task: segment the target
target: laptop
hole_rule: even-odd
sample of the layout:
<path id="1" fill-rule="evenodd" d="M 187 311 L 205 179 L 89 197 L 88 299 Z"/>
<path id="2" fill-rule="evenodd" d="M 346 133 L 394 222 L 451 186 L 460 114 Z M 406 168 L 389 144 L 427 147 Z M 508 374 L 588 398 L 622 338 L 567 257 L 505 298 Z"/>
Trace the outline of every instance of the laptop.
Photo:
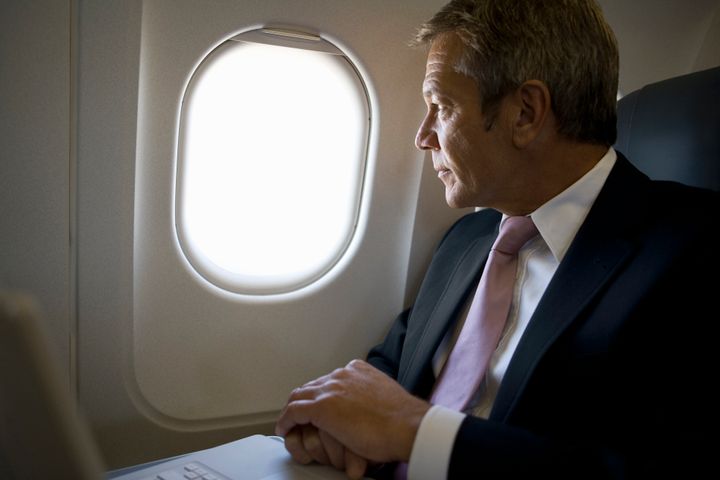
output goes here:
<path id="1" fill-rule="evenodd" d="M 346 478 L 344 474 L 328 466 L 296 464 L 291 458 L 280 437 L 256 435 L 204 450 L 110 472 L 105 471 L 99 450 L 67 387 L 60 379 L 59 370 L 39 323 L 41 318 L 38 306 L 30 296 L 17 293 L 0 292 L 0 478 L 15 480 L 99 480 L 103 479 L 122 480 L 340 480 Z"/>

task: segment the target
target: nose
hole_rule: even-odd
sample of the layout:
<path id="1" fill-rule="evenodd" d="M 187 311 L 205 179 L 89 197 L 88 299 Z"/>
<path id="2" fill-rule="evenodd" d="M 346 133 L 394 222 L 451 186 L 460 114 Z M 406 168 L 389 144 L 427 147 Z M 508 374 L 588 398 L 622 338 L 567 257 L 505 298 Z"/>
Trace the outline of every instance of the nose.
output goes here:
<path id="1" fill-rule="evenodd" d="M 420 125 L 415 138 L 415 145 L 420 150 L 440 150 L 440 145 L 434 126 L 434 116 L 429 112 L 428 112 Z"/>

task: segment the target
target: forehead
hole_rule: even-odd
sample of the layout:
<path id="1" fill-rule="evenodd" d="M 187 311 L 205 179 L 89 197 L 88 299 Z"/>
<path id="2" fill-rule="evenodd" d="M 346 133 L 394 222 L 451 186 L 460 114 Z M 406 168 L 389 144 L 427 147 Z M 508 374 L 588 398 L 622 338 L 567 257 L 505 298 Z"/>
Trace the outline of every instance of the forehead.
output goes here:
<path id="1" fill-rule="evenodd" d="M 467 86 L 469 82 L 474 86 L 474 80 L 464 74 L 458 72 L 457 67 L 464 51 L 465 47 L 463 43 L 455 33 L 450 32 L 438 35 L 432 42 L 429 51 L 426 66 L 425 80 L 423 86 L 424 93 L 432 93 L 457 86 Z"/>
<path id="2" fill-rule="evenodd" d="M 452 65 L 456 61 L 460 59 L 465 47 L 463 43 L 457 34 L 453 32 L 440 33 L 432 42 L 428 54 L 428 66 L 446 64 Z"/>

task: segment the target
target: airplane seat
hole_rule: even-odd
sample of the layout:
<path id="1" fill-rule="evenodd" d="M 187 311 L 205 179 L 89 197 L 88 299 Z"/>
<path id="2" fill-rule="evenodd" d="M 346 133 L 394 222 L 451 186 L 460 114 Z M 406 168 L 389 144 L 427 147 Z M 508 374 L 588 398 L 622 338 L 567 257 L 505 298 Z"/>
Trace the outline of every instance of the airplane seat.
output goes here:
<path id="1" fill-rule="evenodd" d="M 615 148 L 627 156 L 634 165 L 653 179 L 677 181 L 686 184 L 720 191 L 720 66 L 650 84 L 623 97 L 618 103 L 618 136 Z"/>

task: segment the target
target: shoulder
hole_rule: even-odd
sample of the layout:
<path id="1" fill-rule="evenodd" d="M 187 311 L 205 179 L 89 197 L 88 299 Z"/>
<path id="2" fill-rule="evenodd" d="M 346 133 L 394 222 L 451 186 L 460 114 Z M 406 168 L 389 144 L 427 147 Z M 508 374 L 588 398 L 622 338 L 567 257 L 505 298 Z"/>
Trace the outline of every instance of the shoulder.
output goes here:
<path id="1" fill-rule="evenodd" d="M 693 229 L 704 228 L 703 224 L 710 224 L 709 219 L 716 215 L 719 206 L 720 194 L 715 191 L 666 180 L 653 180 L 639 170 L 618 151 L 618 159 L 597 200 L 599 210 L 603 212 L 602 218 L 608 218 L 616 228 L 628 224 L 630 231 L 661 225 L 672 228 L 688 228 Z"/>
<path id="2" fill-rule="evenodd" d="M 481 246 L 487 244 L 488 250 L 498 231 L 498 226 L 502 216 L 499 212 L 491 209 L 483 209 L 483 210 L 463 216 L 448 229 L 435 251 L 426 274 L 426 279 L 430 277 L 450 275 L 466 258 L 469 253 L 475 251 L 479 255 L 483 254 Z"/>
<path id="3" fill-rule="evenodd" d="M 658 203 L 658 206 L 671 209 L 687 209 L 691 211 L 696 210 L 701 212 L 717 205 L 720 198 L 720 192 L 702 188 L 690 186 L 676 182 L 668 181 L 655 180 L 651 182 L 651 191 Z"/>
<path id="4" fill-rule="evenodd" d="M 495 210 L 487 208 L 464 216 L 454 223 L 446 233 L 441 242 L 438 251 L 448 248 L 454 250 L 461 244 L 463 245 L 485 236 L 497 234 L 498 225 L 503 215 Z"/>
<path id="5" fill-rule="evenodd" d="M 681 228 L 691 235 L 704 235 L 717 230 L 717 223 L 715 219 L 720 205 L 720 192 L 689 186 L 675 182 L 667 181 L 652 181 L 648 190 L 652 206 L 652 216 L 656 221 L 669 227 Z"/>
<path id="6" fill-rule="evenodd" d="M 634 196 L 638 201 L 643 200 L 647 201 L 651 210 L 662 212 L 669 212 L 682 211 L 688 213 L 693 212 L 704 213 L 717 207 L 720 193 L 709 189 L 696 187 L 674 181 L 650 179 L 647 175 L 634 166 L 632 162 L 620 152 L 617 152 L 618 158 L 615 166 L 608 179 L 608 183 L 618 184 L 621 189 L 632 190 L 624 193 L 630 197 Z M 617 193 L 618 188 L 612 190 Z"/>

